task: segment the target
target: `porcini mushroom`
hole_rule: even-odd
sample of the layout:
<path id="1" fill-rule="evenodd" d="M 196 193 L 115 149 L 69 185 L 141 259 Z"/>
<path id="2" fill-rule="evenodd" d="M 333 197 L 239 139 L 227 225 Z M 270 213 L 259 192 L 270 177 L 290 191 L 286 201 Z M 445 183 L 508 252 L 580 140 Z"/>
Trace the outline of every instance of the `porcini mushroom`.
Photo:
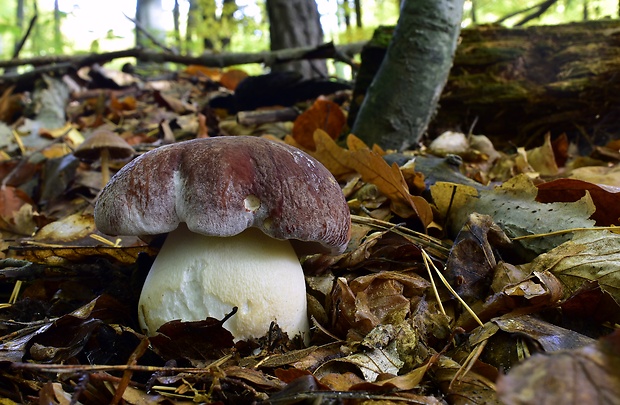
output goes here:
<path id="1" fill-rule="evenodd" d="M 116 160 L 127 159 L 131 157 L 135 154 L 134 150 L 125 140 L 115 133 L 109 130 L 103 129 L 94 131 L 84 142 L 79 145 L 73 153 L 77 158 L 92 161 L 101 160 L 102 188 L 110 180 L 109 160 Z"/>
<path id="2" fill-rule="evenodd" d="M 139 301 L 139 320 L 144 331 L 151 336 L 165 322 L 178 319 L 185 321 L 200 320 L 210 317 L 221 319 L 235 307 L 239 310 L 224 325 L 237 340 L 263 336 L 274 320 L 291 337 L 299 334 L 309 336 L 306 310 L 305 279 L 297 256 L 313 252 L 338 254 L 344 250 L 350 237 L 350 217 L 347 203 L 337 182 L 325 167 L 307 154 L 289 145 L 256 137 L 237 136 L 197 139 L 160 147 L 137 158 L 120 170 L 102 191 L 95 208 L 95 223 L 101 232 L 117 235 L 152 235 L 169 233 L 146 279 Z"/>

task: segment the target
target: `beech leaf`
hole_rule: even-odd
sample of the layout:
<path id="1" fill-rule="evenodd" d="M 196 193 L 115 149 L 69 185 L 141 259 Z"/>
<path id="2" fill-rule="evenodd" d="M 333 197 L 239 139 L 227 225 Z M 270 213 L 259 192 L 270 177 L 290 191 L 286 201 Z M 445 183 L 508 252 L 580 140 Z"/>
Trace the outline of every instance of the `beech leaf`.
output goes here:
<path id="1" fill-rule="evenodd" d="M 381 150 L 376 148 L 370 149 L 358 138 L 351 134 L 347 139 L 348 150 L 339 147 L 328 134 L 323 131 L 317 130 L 314 134 L 314 139 L 316 146 L 316 150 L 312 155 L 324 164 L 331 171 L 332 166 L 338 173 L 331 172 L 338 178 L 338 174 L 346 173 L 345 167 L 360 174 L 364 182 L 375 184 L 381 193 L 391 200 L 391 211 L 404 218 L 409 218 L 417 216 L 426 227 L 433 219 L 431 207 L 426 200 L 421 197 L 411 195 L 407 184 L 401 171 L 397 164 L 390 165 L 382 158 Z"/>

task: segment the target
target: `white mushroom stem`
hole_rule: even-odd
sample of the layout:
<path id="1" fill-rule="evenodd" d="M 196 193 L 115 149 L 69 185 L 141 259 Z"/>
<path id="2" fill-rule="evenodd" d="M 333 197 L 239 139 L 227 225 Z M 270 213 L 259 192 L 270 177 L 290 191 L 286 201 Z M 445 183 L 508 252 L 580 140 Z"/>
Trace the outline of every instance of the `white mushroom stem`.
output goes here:
<path id="1" fill-rule="evenodd" d="M 304 275 L 298 259 L 289 242 L 271 238 L 258 229 L 251 228 L 234 237 L 213 237 L 193 233 L 182 223 L 177 229 L 169 234 L 146 279 L 139 302 L 139 316 L 141 327 L 152 336 L 161 325 L 171 320 L 196 321 L 210 317 L 221 319 L 235 307 L 239 307 L 237 313 L 224 323 L 224 327 L 232 333 L 236 340 L 261 337 L 267 333 L 271 322 L 275 321 L 291 338 L 299 334 L 307 339 L 309 330 Z"/>

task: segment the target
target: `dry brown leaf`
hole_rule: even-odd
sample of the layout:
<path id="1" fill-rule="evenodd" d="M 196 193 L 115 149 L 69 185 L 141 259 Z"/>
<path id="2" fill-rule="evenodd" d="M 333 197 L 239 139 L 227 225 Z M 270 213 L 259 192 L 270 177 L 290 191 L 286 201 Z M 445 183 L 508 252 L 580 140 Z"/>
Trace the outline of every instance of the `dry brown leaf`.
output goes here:
<path id="1" fill-rule="evenodd" d="M 248 77 L 248 73 L 240 69 L 229 69 L 223 73 L 220 78 L 220 82 L 222 86 L 230 90 L 235 90 L 239 83 Z"/>
<path id="2" fill-rule="evenodd" d="M 598 184 L 603 184 L 616 187 L 620 187 L 620 164 L 617 164 L 611 167 L 599 166 L 594 166 L 582 167 L 572 170 L 570 174 L 570 178 L 586 181 Z"/>
<path id="3" fill-rule="evenodd" d="M 19 189 L 9 186 L 2 186 L 0 189 L 0 228 L 10 231 L 26 235 L 30 235 L 33 229 L 21 229 L 16 220 L 23 207 L 29 207 L 30 213 L 31 215 L 34 203 L 26 193 Z"/>
<path id="4" fill-rule="evenodd" d="M 349 283 L 343 278 L 338 278 L 336 286 L 332 292 L 331 299 L 335 313 L 336 328 L 343 334 L 356 334 L 363 337 L 378 325 L 398 324 L 404 320 L 410 313 L 412 302 L 416 297 L 420 297 L 430 285 L 428 281 L 413 273 L 383 272 L 356 278 Z"/>
<path id="5" fill-rule="evenodd" d="M 330 170 L 334 168 L 338 174 L 350 173 L 351 169 L 360 174 L 365 182 L 375 184 L 381 193 L 390 199 L 392 211 L 404 218 L 417 216 L 425 227 L 433 220 L 430 206 L 426 200 L 418 196 L 412 196 L 409 192 L 408 186 L 397 164 L 389 165 L 380 154 L 380 149 L 371 150 L 358 138 L 351 134 L 347 139 L 348 150 L 339 147 L 325 132 L 318 130 L 313 134 L 317 150 L 311 154 Z M 337 178 L 339 176 L 332 171 Z"/>
<path id="6" fill-rule="evenodd" d="M 221 69 L 217 68 L 212 68 L 204 66 L 196 65 L 188 65 L 185 70 L 185 74 L 196 76 L 202 76 L 207 77 L 215 81 L 219 80 L 222 74 Z"/>
<path id="7" fill-rule="evenodd" d="M 472 371 L 462 374 L 462 365 L 445 356 L 441 356 L 437 365 L 434 369 L 434 379 L 444 394 L 444 398 L 448 403 L 456 405 L 475 404 L 484 404 L 488 405 L 500 403 L 495 392 L 493 382 L 483 376 Z"/>
<path id="8" fill-rule="evenodd" d="M 16 86 L 8 86 L 4 91 L 0 97 L 0 121 L 8 123 L 12 121 L 14 116 L 17 112 L 23 108 L 21 104 L 21 95 L 13 95 L 13 91 Z"/>
<path id="9" fill-rule="evenodd" d="M 558 174 L 559 170 L 556 162 L 553 148 L 551 142 L 549 132 L 545 136 L 544 144 L 542 146 L 532 149 L 526 151 L 527 160 L 532 167 L 541 175 L 546 176 L 550 176 Z"/>
<path id="10" fill-rule="evenodd" d="M 587 191 L 591 196 L 596 209 L 591 218 L 595 220 L 597 226 L 620 225 L 620 188 L 611 186 L 601 185 L 575 179 L 558 179 L 550 182 L 537 185 L 538 193 L 536 197 L 536 201 L 544 203 L 559 202 L 573 202 L 583 198 Z"/>
<path id="11" fill-rule="evenodd" d="M 306 149 L 315 150 L 315 145 L 314 134 L 317 129 L 324 131 L 332 139 L 336 139 L 342 131 L 346 122 L 346 118 L 339 105 L 329 100 L 318 98 L 311 107 L 297 117 L 293 125 L 292 135 L 295 140 Z"/>
<path id="12" fill-rule="evenodd" d="M 109 107 L 112 111 L 120 114 L 122 111 L 135 110 L 137 106 L 137 100 L 131 95 L 124 97 L 121 99 L 118 98 L 115 93 L 111 93 Z"/>
<path id="13" fill-rule="evenodd" d="M 562 351 L 546 355 L 538 354 L 533 356 L 514 368 L 506 376 L 500 376 L 497 385 L 497 393 L 503 404 L 509 405 L 514 404 L 524 405 L 533 404 L 620 404 L 620 343 L 620 331 L 616 331 L 594 344 L 579 349 Z"/>

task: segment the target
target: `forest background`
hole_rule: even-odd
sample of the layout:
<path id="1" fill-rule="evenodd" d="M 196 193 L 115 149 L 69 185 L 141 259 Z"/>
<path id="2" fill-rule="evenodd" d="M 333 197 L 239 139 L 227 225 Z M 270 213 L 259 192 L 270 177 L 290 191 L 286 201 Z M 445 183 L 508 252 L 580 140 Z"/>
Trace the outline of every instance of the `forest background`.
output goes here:
<path id="1" fill-rule="evenodd" d="M 103 2 L 83 0 L 5 0 L 0 8 L 0 59 L 14 58 L 15 48 L 36 16 L 29 39 L 19 53 L 19 57 L 78 54 L 92 52 L 113 51 L 132 47 L 136 41 L 135 23 L 131 20 L 136 17 L 136 1 L 110 0 Z M 140 0 L 138 6 L 148 7 L 158 25 L 148 27 L 161 40 L 181 53 L 197 55 L 206 52 L 240 52 L 268 50 L 270 42 L 265 0 L 244 0 L 232 1 L 210 0 Z M 606 0 L 505 0 L 501 1 L 481 0 L 467 0 L 464 7 L 463 27 L 499 23 L 506 26 L 525 25 L 552 25 L 566 22 L 617 17 L 619 13 L 618 1 Z M 399 0 L 317 0 L 316 5 L 319 13 L 325 40 L 341 44 L 369 39 L 377 25 L 392 25 L 397 22 L 399 11 Z M 252 72 L 260 71 L 261 67 L 249 67 Z M 347 70 L 331 69 L 345 75 Z M 122 65 L 123 60 L 116 60 L 115 64 Z M 527 16 L 536 16 L 524 21 Z"/>

